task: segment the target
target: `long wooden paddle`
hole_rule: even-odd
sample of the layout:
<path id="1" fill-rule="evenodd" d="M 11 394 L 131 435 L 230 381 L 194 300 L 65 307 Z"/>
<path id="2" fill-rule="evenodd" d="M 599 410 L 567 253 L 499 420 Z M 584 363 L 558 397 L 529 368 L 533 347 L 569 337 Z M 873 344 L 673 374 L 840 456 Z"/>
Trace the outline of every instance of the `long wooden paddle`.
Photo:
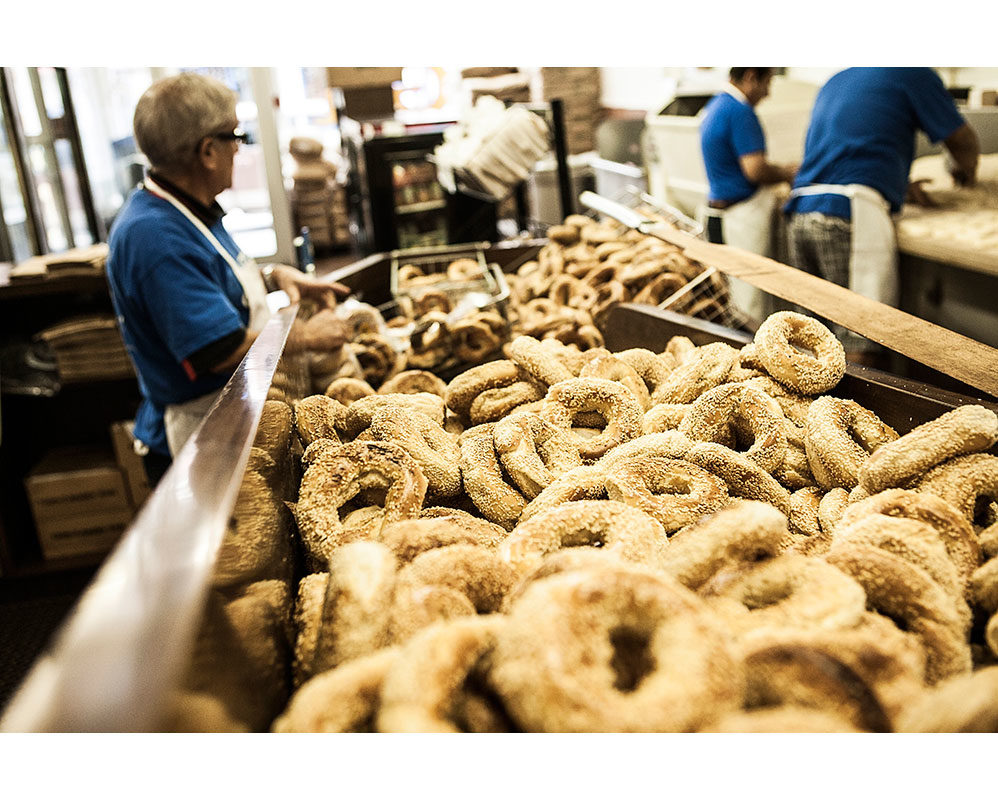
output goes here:
<path id="1" fill-rule="evenodd" d="M 768 258 L 728 246 L 710 243 L 644 216 L 632 209 L 591 192 L 584 192 L 579 198 L 583 204 L 634 229 L 680 247 L 686 257 L 740 279 L 775 296 L 794 303 L 888 348 L 994 396 L 998 396 L 998 350 L 903 311 L 870 299 L 818 277 Z"/>

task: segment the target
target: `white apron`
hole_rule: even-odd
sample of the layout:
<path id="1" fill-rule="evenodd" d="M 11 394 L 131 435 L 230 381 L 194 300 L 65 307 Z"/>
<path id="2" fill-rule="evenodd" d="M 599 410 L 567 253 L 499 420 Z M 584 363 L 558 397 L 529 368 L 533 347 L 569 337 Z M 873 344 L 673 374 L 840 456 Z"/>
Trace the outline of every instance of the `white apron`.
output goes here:
<path id="1" fill-rule="evenodd" d="M 172 194 L 147 177 L 145 181 L 145 188 L 153 194 L 167 201 L 176 208 L 194 225 L 230 266 L 244 293 L 243 303 L 250 311 L 248 330 L 256 332 L 260 331 L 270 315 L 267 303 L 267 291 L 258 266 L 255 261 L 240 251 L 237 259 L 222 245 L 206 225 Z M 183 403 L 166 406 L 164 417 L 168 444 L 171 455 L 175 456 L 198 426 L 221 392 L 221 389 Z"/>
<path id="2" fill-rule="evenodd" d="M 880 193 L 870 187 L 860 184 L 838 185 L 817 184 L 792 190 L 790 198 L 823 194 L 833 194 L 845 196 L 850 200 L 852 219 L 852 231 L 849 270 L 849 289 L 865 297 L 896 307 L 899 301 L 899 290 L 896 235 L 889 204 Z"/>
<path id="3" fill-rule="evenodd" d="M 706 228 L 706 218 L 712 216 L 721 219 L 721 233 L 724 244 L 769 258 L 772 253 L 772 224 L 774 211 L 777 203 L 777 194 L 774 187 L 765 186 L 759 188 L 753 195 L 724 209 L 716 209 L 705 206 L 701 209 L 701 221 Z M 772 300 L 768 294 L 740 279 L 728 276 L 731 298 L 738 309 L 759 323 L 772 312 Z"/>

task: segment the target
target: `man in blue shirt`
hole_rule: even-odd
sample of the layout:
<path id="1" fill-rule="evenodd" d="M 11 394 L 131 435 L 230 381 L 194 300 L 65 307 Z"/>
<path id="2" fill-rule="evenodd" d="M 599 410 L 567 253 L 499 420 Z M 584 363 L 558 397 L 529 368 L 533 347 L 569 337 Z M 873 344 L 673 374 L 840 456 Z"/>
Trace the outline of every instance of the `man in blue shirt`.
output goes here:
<path id="1" fill-rule="evenodd" d="M 793 265 L 883 303 L 897 305 L 899 295 L 896 241 L 892 216 L 900 211 L 907 194 L 909 201 L 929 202 L 918 185 L 909 186 L 909 173 L 914 154 L 916 132 L 922 129 L 933 143 L 942 141 L 952 158 L 951 172 L 957 185 L 971 185 L 975 182 L 979 151 L 977 136 L 960 114 L 938 75 L 930 68 L 850 68 L 831 77 L 817 95 L 806 138 L 804 158 L 788 203 L 788 260 Z M 836 325 L 832 325 L 852 360 L 871 364 L 878 361 L 874 344 Z"/>
<path id="2" fill-rule="evenodd" d="M 702 212 L 709 242 L 726 244 L 768 257 L 771 253 L 772 218 L 777 199 L 769 187 L 793 180 L 797 168 L 773 164 L 767 159 L 765 135 L 755 110 L 756 106 L 769 94 L 773 68 L 759 67 L 734 67 L 729 70 L 729 84 L 707 104 L 700 127 L 701 149 L 709 185 L 706 208 Z M 741 281 L 731 280 L 735 302 L 758 323 L 766 314 L 767 305 L 761 293 Z"/>
<path id="3" fill-rule="evenodd" d="M 216 80 L 193 73 L 184 73 L 153 83 L 139 100 L 133 120 L 136 142 L 152 164 L 146 179 L 129 197 L 110 230 L 107 276 L 123 339 L 135 366 L 143 401 L 137 413 L 134 434 L 142 448 L 150 482 L 155 484 L 211 405 L 220 390 L 249 349 L 269 315 L 264 278 L 256 264 L 242 253 L 221 222 L 224 213 L 215 198 L 232 184 L 233 158 L 244 135 L 238 128 L 234 92 Z M 290 266 L 276 265 L 269 273 L 274 288 L 286 291 L 292 303 L 307 295 L 327 305 L 335 305 L 335 294 L 347 291 L 339 284 L 321 283 Z M 345 327 L 335 320 L 314 349 L 332 349 L 346 342 Z"/>

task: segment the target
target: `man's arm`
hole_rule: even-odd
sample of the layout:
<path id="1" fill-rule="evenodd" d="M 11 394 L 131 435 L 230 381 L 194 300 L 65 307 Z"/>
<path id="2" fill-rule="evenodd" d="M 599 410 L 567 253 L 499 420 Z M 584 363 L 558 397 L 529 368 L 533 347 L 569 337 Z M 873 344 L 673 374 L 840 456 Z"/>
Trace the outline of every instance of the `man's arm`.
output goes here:
<path id="1" fill-rule="evenodd" d="M 750 182 L 757 185 L 770 185 L 786 181 L 792 183 L 796 175 L 797 166 L 782 166 L 773 164 L 766 159 L 765 153 L 760 151 L 742 156 L 738 159 L 743 173 Z"/>
<path id="2" fill-rule="evenodd" d="M 951 174 L 958 185 L 965 186 L 975 185 L 980 149 L 979 141 L 975 131 L 966 123 L 944 140 L 944 144 L 955 163 L 948 167 Z"/>
<path id="3" fill-rule="evenodd" d="M 209 367 L 210 372 L 217 373 L 223 373 L 232 372 L 241 361 L 257 338 L 258 333 L 244 330 L 242 339 L 231 353 L 222 360 Z"/>

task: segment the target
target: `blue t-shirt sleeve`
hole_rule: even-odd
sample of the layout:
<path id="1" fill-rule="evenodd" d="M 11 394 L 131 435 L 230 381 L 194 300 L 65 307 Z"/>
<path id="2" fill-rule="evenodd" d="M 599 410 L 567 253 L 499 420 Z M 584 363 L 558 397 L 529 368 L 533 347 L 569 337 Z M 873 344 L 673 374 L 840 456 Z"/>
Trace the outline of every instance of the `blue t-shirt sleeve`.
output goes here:
<path id="1" fill-rule="evenodd" d="M 193 244 L 190 240 L 171 231 L 159 231 L 157 247 L 148 249 L 157 255 L 148 261 L 141 277 L 147 315 L 178 364 L 200 349 L 244 327 L 239 313 L 213 274 L 215 268 L 213 254 Z"/>
<path id="2" fill-rule="evenodd" d="M 957 109 L 954 101 L 947 91 L 940 77 L 930 68 L 912 68 L 911 79 L 909 85 L 910 99 L 920 126 L 934 144 L 947 138 L 964 124 L 965 120 Z"/>
<path id="3" fill-rule="evenodd" d="M 754 153 L 765 151 L 765 136 L 756 114 L 750 107 L 739 104 L 738 114 L 733 119 L 731 134 L 733 144 L 736 154 L 740 157 Z"/>

